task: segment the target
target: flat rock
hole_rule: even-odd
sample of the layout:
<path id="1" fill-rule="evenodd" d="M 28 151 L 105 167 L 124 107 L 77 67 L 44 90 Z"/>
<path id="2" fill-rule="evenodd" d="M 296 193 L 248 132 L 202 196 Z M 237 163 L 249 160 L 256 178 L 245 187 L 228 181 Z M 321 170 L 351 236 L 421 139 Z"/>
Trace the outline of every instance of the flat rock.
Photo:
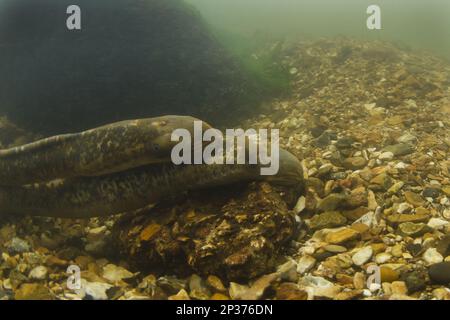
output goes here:
<path id="1" fill-rule="evenodd" d="M 425 200 L 418 194 L 410 191 L 405 191 L 404 194 L 406 201 L 411 204 L 417 207 L 423 206 L 425 204 Z"/>
<path id="2" fill-rule="evenodd" d="M 344 243 L 348 241 L 354 240 L 358 238 L 360 234 L 359 232 L 351 228 L 346 228 L 341 230 L 327 234 L 325 238 L 325 241 L 331 244 L 340 244 Z"/>
<path id="3" fill-rule="evenodd" d="M 390 215 L 385 219 L 391 224 L 399 224 L 408 222 L 417 223 L 426 221 L 430 218 L 429 214 L 425 214 L 419 213 L 421 214 L 394 214 Z"/>
<path id="4" fill-rule="evenodd" d="M 297 265 L 297 272 L 300 274 L 304 274 L 311 270 L 314 266 L 316 262 L 316 259 L 313 257 L 308 255 L 304 255 L 298 260 Z"/>
<path id="5" fill-rule="evenodd" d="M 103 277 L 113 283 L 126 279 L 133 278 L 134 274 L 122 267 L 114 265 L 115 264 L 108 264 L 103 267 Z"/>
<path id="6" fill-rule="evenodd" d="M 379 186 L 379 189 L 384 190 L 388 190 L 393 184 L 392 178 L 386 173 L 385 172 L 376 176 L 372 179 L 370 181 L 371 184 L 374 185 Z"/>
<path id="7" fill-rule="evenodd" d="M 48 288 L 43 285 L 44 284 L 32 283 L 25 283 L 20 286 L 20 287 L 15 293 L 14 298 L 17 300 L 53 300 L 53 296 Z"/>
<path id="8" fill-rule="evenodd" d="M 381 150 L 383 152 L 390 152 L 395 156 L 401 156 L 409 154 L 413 152 L 414 150 L 414 146 L 408 143 L 398 143 L 400 144 L 391 145 L 386 147 Z"/>
<path id="9" fill-rule="evenodd" d="M 347 158 L 343 161 L 342 166 L 347 169 L 354 170 L 356 170 L 364 168 L 366 166 L 367 162 L 363 157 L 349 157 L 351 158 Z"/>
<path id="10" fill-rule="evenodd" d="M 343 203 L 347 200 L 347 196 L 342 194 L 333 193 L 322 199 L 318 202 L 317 209 L 320 211 L 333 211 L 336 209 Z"/>
<path id="11" fill-rule="evenodd" d="M 248 286 L 233 282 L 230 282 L 229 290 L 229 294 L 232 299 L 235 300 L 242 300 L 249 288 Z"/>
<path id="12" fill-rule="evenodd" d="M 310 219 L 309 226 L 313 230 L 325 228 L 329 228 L 338 227 L 344 225 L 347 221 L 347 219 L 337 211 L 330 211 L 317 215 Z"/>

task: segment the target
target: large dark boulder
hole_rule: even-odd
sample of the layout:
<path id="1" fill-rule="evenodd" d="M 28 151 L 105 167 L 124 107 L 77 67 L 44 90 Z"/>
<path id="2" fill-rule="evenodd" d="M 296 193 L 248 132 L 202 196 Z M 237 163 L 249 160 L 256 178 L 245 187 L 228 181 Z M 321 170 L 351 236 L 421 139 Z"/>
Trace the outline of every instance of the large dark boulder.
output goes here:
<path id="1" fill-rule="evenodd" d="M 222 47 L 209 32 L 208 27 L 196 11 L 179 0 L 2 0 L 0 6 L 0 114 L 5 114 L 14 122 L 27 129 L 45 134 L 52 134 L 81 130 L 114 121 L 165 114 L 189 114 L 209 121 L 226 120 L 240 114 L 245 106 L 261 93 L 255 82 L 240 69 L 239 65 Z M 66 29 L 67 7 L 76 4 L 81 8 L 82 30 L 73 31 Z"/>

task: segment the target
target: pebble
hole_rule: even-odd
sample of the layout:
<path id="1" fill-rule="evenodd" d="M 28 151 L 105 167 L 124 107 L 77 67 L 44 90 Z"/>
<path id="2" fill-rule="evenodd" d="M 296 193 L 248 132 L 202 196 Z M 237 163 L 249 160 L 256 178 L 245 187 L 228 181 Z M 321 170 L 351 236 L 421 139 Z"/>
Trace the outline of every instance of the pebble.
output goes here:
<path id="1" fill-rule="evenodd" d="M 185 280 L 182 280 L 175 277 L 169 276 L 162 276 L 164 277 L 159 277 L 156 282 L 157 286 L 161 288 L 167 293 L 171 295 L 177 294 L 180 290 L 188 288 Z M 154 282 L 154 276 L 150 275 L 149 277 L 148 275 L 149 280 L 146 282 L 150 282 L 150 283 Z"/>
<path id="2" fill-rule="evenodd" d="M 381 282 L 386 282 L 390 283 L 399 279 L 400 275 L 401 274 L 397 271 L 385 266 L 381 266 L 380 268 L 380 272 Z"/>
<path id="3" fill-rule="evenodd" d="M 373 254 L 373 250 L 371 246 L 366 246 L 358 251 L 352 256 L 352 260 L 355 265 L 360 266 L 361 266 L 370 260 Z"/>
<path id="4" fill-rule="evenodd" d="M 134 274 L 122 267 L 114 265 L 115 264 L 108 264 L 103 267 L 103 277 L 109 281 L 113 283 L 115 283 L 122 280 L 131 278 L 135 275 Z"/>
<path id="5" fill-rule="evenodd" d="M 279 285 L 276 291 L 276 296 L 277 300 L 307 300 L 308 298 L 308 293 L 305 291 L 300 289 L 298 285 L 295 283 L 286 282 Z"/>
<path id="6" fill-rule="evenodd" d="M 424 199 L 418 194 L 410 191 L 405 191 L 404 194 L 406 201 L 416 207 L 419 207 L 424 205 L 425 203 Z"/>
<path id="7" fill-rule="evenodd" d="M 445 219 L 450 220 L 450 209 L 444 209 L 443 216 Z"/>
<path id="8" fill-rule="evenodd" d="M 365 167 L 367 163 L 366 159 L 363 157 L 352 157 L 344 160 L 342 164 L 344 168 L 351 170 L 356 170 L 361 169 Z"/>
<path id="9" fill-rule="evenodd" d="M 426 250 L 423 255 L 423 258 L 428 265 L 430 265 L 438 263 L 443 262 L 444 258 L 443 257 L 436 249 L 437 248 L 430 248 Z"/>
<path id="10" fill-rule="evenodd" d="M 417 243 L 411 243 L 406 245 L 406 249 L 415 257 L 422 253 L 423 249 L 423 246 L 421 244 Z"/>
<path id="11" fill-rule="evenodd" d="M 395 281 L 391 283 L 391 290 L 392 294 L 407 295 L 408 293 L 408 289 L 405 282 L 401 281 Z"/>
<path id="12" fill-rule="evenodd" d="M 428 223 L 427 225 L 431 228 L 436 230 L 440 230 L 449 225 L 449 222 L 445 220 L 437 218 L 431 218 Z"/>
<path id="13" fill-rule="evenodd" d="M 357 231 L 351 228 L 346 228 L 341 230 L 327 234 L 325 237 L 325 241 L 331 244 L 340 244 L 344 243 L 348 241 L 357 239 L 360 235 L 361 234 Z"/>
<path id="14" fill-rule="evenodd" d="M 189 278 L 189 282 L 188 284 L 190 292 L 191 293 L 189 293 L 191 297 L 197 300 L 207 300 L 211 296 L 211 292 L 208 287 L 207 288 L 205 281 L 198 275 L 194 274 Z"/>
<path id="15" fill-rule="evenodd" d="M 370 180 L 370 183 L 373 185 L 377 185 L 382 190 L 388 190 L 393 184 L 393 182 L 391 178 L 385 173 L 381 173 Z"/>
<path id="16" fill-rule="evenodd" d="M 271 274 L 265 275 L 256 280 L 250 287 L 247 291 L 243 293 L 241 297 L 242 297 L 243 300 L 257 300 L 261 299 L 264 295 L 266 291 L 278 278 L 278 274 L 277 273 L 273 273 Z"/>
<path id="17" fill-rule="evenodd" d="M 232 300 L 242 300 L 249 288 L 248 286 L 239 284 L 234 282 L 230 282 L 229 290 L 229 294 Z"/>
<path id="18" fill-rule="evenodd" d="M 427 274 L 420 271 L 411 271 L 413 272 L 409 272 L 404 275 L 402 275 L 402 280 L 406 283 L 408 290 L 410 294 L 415 292 L 424 290 L 426 288 L 427 282 Z"/>
<path id="19" fill-rule="evenodd" d="M 400 144 L 391 145 L 386 147 L 382 149 L 382 152 L 390 152 L 394 154 L 394 156 L 401 156 L 409 154 L 413 152 L 414 151 L 414 147 L 411 144 L 407 143 L 398 143 Z"/>
<path id="20" fill-rule="evenodd" d="M 366 280 L 365 275 L 361 272 L 356 272 L 353 277 L 353 284 L 356 290 L 357 289 L 364 289 L 366 285 Z"/>
<path id="21" fill-rule="evenodd" d="M 293 210 L 294 210 L 294 212 L 298 214 L 302 212 L 306 207 L 306 198 L 304 196 L 300 196 L 298 200 Z"/>
<path id="22" fill-rule="evenodd" d="M 49 267 L 65 267 L 69 265 L 69 262 L 52 255 L 49 255 L 45 260 L 45 265 Z"/>
<path id="23" fill-rule="evenodd" d="M 417 140 L 416 136 L 415 136 L 410 133 L 405 133 L 397 139 L 397 142 L 400 143 L 411 143 L 416 141 Z"/>
<path id="24" fill-rule="evenodd" d="M 170 296 L 169 295 L 168 300 L 178 300 L 182 301 L 191 300 L 188 293 L 183 289 L 182 289 L 175 295 Z"/>
<path id="25" fill-rule="evenodd" d="M 316 262 L 316 259 L 313 257 L 309 255 L 304 255 L 298 260 L 297 265 L 297 272 L 302 275 L 310 271 L 314 266 Z"/>
<path id="26" fill-rule="evenodd" d="M 450 256 L 450 234 L 446 234 L 443 238 L 439 240 L 436 246 L 436 248 L 440 254 L 441 253 L 444 257 Z"/>
<path id="27" fill-rule="evenodd" d="M 438 288 L 434 290 L 433 291 L 433 296 L 438 300 L 450 300 L 450 290 L 447 288 Z"/>
<path id="28" fill-rule="evenodd" d="M 405 222 L 406 223 L 401 223 L 399 226 L 399 230 L 403 235 L 412 237 L 416 237 L 421 236 L 427 232 L 430 231 L 430 227 L 427 225 L 423 223 L 419 223 Z"/>
<path id="29" fill-rule="evenodd" d="M 329 252 L 336 253 L 343 253 L 347 251 L 347 248 L 343 246 L 335 245 L 327 245 L 323 247 L 324 250 Z"/>
<path id="30" fill-rule="evenodd" d="M 37 266 L 31 270 L 28 276 L 31 279 L 39 280 L 43 280 L 47 278 L 48 272 L 47 268 L 44 266 Z"/>
<path id="31" fill-rule="evenodd" d="M 433 282 L 444 285 L 449 285 L 450 283 L 450 262 L 442 262 L 434 264 L 433 264 L 429 267 L 428 272 L 430 278 Z"/>
<path id="32" fill-rule="evenodd" d="M 306 276 L 301 279 L 300 284 L 303 286 L 311 288 L 313 293 L 314 297 L 331 299 L 335 298 L 337 294 L 341 291 L 340 287 L 335 285 L 331 282 L 322 277 L 310 276 Z"/>
<path id="33" fill-rule="evenodd" d="M 84 288 L 84 293 L 87 298 L 93 300 L 106 300 L 108 299 L 107 290 L 111 289 L 113 287 L 111 284 L 99 282 L 90 282 L 83 279 L 82 280 L 82 291 Z"/>
<path id="34" fill-rule="evenodd" d="M 54 298 L 50 291 L 47 287 L 42 284 L 34 283 L 23 283 L 16 291 L 13 297 L 17 300 L 53 300 Z"/>
<path id="35" fill-rule="evenodd" d="M 296 261 L 290 258 L 287 262 L 277 267 L 277 271 L 276 271 L 279 276 L 281 280 L 293 282 L 296 282 L 298 279 L 298 273 L 297 271 L 298 265 Z"/>
<path id="36" fill-rule="evenodd" d="M 442 187 L 442 191 L 446 196 L 450 197 L 450 185 Z"/>
<path id="37" fill-rule="evenodd" d="M 386 191 L 390 194 L 395 194 L 399 191 L 400 191 L 403 186 L 404 186 L 404 182 L 402 181 L 400 181 L 395 183 Z"/>
<path id="38" fill-rule="evenodd" d="M 395 169 L 404 170 L 408 167 L 407 166 L 404 162 L 398 162 L 394 167 Z"/>
<path id="39" fill-rule="evenodd" d="M 321 214 L 316 215 L 312 218 L 311 218 L 309 222 L 309 226 L 312 230 L 337 227 L 344 225 L 347 221 L 347 220 L 343 215 L 336 211 L 329 211 Z"/>
<path id="40" fill-rule="evenodd" d="M 380 253 L 375 256 L 375 262 L 378 264 L 382 264 L 386 263 L 392 259 L 392 255 L 388 253 Z"/>
<path id="41" fill-rule="evenodd" d="M 415 223 L 416 222 L 421 222 L 428 221 L 429 219 L 429 214 L 425 214 L 419 213 L 421 214 L 394 214 L 390 215 L 386 218 L 389 223 L 392 224 L 399 224 L 409 222 Z"/>
<path id="42" fill-rule="evenodd" d="M 210 299 L 213 300 L 230 300 L 230 299 L 227 295 L 219 293 L 214 293 L 211 297 Z"/>
<path id="43" fill-rule="evenodd" d="M 359 207 L 366 206 L 368 202 L 368 194 L 365 188 L 366 187 L 361 186 L 352 190 L 349 196 L 346 200 L 346 206 L 353 208 L 357 208 Z"/>
<path id="44" fill-rule="evenodd" d="M 28 242 L 20 238 L 16 237 L 12 238 L 10 243 L 7 248 L 8 248 L 9 252 L 13 254 L 17 253 L 21 253 L 30 251 L 31 247 Z"/>
<path id="45" fill-rule="evenodd" d="M 426 187 L 423 191 L 423 193 L 422 193 L 425 198 L 432 198 L 434 199 L 439 197 L 440 193 L 440 189 L 436 188 Z"/>
<path id="46" fill-rule="evenodd" d="M 393 153 L 388 151 L 389 152 L 384 152 L 379 155 L 378 159 L 384 161 L 389 161 L 393 159 L 394 158 L 394 154 Z"/>
<path id="47" fill-rule="evenodd" d="M 216 291 L 218 292 L 222 292 L 222 293 L 226 292 L 226 289 L 221 279 L 216 276 L 212 275 L 209 275 L 206 281 L 208 285 Z"/>
<path id="48" fill-rule="evenodd" d="M 289 69 L 289 73 L 292 75 L 294 75 L 298 73 L 298 69 L 294 67 L 293 67 Z"/>
<path id="49" fill-rule="evenodd" d="M 342 194 L 333 193 L 322 199 L 318 202 L 317 209 L 320 211 L 325 211 L 323 212 L 329 211 L 333 211 L 337 208 L 343 203 L 344 203 L 347 198 L 346 196 Z"/>
<path id="50" fill-rule="evenodd" d="M 397 208 L 397 211 L 400 215 L 401 214 L 407 213 L 412 211 L 413 207 L 408 203 L 404 202 L 405 203 L 400 203 Z"/>

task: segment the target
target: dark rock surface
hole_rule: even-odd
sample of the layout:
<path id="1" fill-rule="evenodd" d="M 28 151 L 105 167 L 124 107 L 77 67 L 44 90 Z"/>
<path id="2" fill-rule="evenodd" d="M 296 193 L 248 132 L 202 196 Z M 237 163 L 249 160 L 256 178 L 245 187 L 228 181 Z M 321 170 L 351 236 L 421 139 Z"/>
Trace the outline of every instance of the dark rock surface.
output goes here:
<path id="1" fill-rule="evenodd" d="M 242 114 L 242 104 L 260 95 L 258 86 L 243 73 L 239 65 L 216 40 L 196 10 L 178 0 L 118 0 L 102 1 L 80 0 L 5 0 L 0 7 L 0 113 L 5 114 L 16 124 L 28 130 L 49 135 L 81 130 L 120 120 L 155 116 L 163 114 L 186 114 L 200 117 L 205 120 L 224 119 Z M 78 5 L 81 9 L 81 30 L 68 30 L 66 26 L 66 10 L 69 5 Z"/>

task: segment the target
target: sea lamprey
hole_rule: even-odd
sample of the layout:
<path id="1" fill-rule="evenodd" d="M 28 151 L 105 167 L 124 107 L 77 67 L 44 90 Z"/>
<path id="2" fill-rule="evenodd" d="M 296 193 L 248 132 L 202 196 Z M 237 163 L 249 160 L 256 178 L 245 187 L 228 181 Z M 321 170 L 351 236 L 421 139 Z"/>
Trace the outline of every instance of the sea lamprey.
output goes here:
<path id="1" fill-rule="evenodd" d="M 32 183 L 49 181 L 55 179 L 65 179 L 84 176 L 99 176 L 149 164 L 166 162 L 170 161 L 170 151 L 176 143 L 171 141 L 170 136 L 175 129 L 182 128 L 191 132 L 194 128 L 194 122 L 200 120 L 187 116 L 175 116 L 169 115 L 160 117 L 123 121 L 106 125 L 79 133 L 59 135 L 36 141 L 32 143 L 0 151 L 0 185 L 22 185 Z M 208 124 L 201 122 L 208 129 Z"/>
<path id="2" fill-rule="evenodd" d="M 171 149 L 175 143 L 170 138 L 172 131 L 178 128 L 192 129 L 195 118 L 176 116 L 166 116 L 155 118 L 120 122 L 79 133 L 52 137 L 16 148 L 0 151 L 0 214 L 22 214 L 71 218 L 83 218 L 108 215 L 136 210 L 165 199 L 171 198 L 188 191 L 227 185 L 240 182 L 264 180 L 279 184 L 289 185 L 300 184 L 302 180 L 301 164 L 297 158 L 285 150 L 280 150 L 279 164 L 280 168 L 275 176 L 262 176 L 260 172 L 261 164 L 206 165 L 175 165 L 170 162 Z"/>

